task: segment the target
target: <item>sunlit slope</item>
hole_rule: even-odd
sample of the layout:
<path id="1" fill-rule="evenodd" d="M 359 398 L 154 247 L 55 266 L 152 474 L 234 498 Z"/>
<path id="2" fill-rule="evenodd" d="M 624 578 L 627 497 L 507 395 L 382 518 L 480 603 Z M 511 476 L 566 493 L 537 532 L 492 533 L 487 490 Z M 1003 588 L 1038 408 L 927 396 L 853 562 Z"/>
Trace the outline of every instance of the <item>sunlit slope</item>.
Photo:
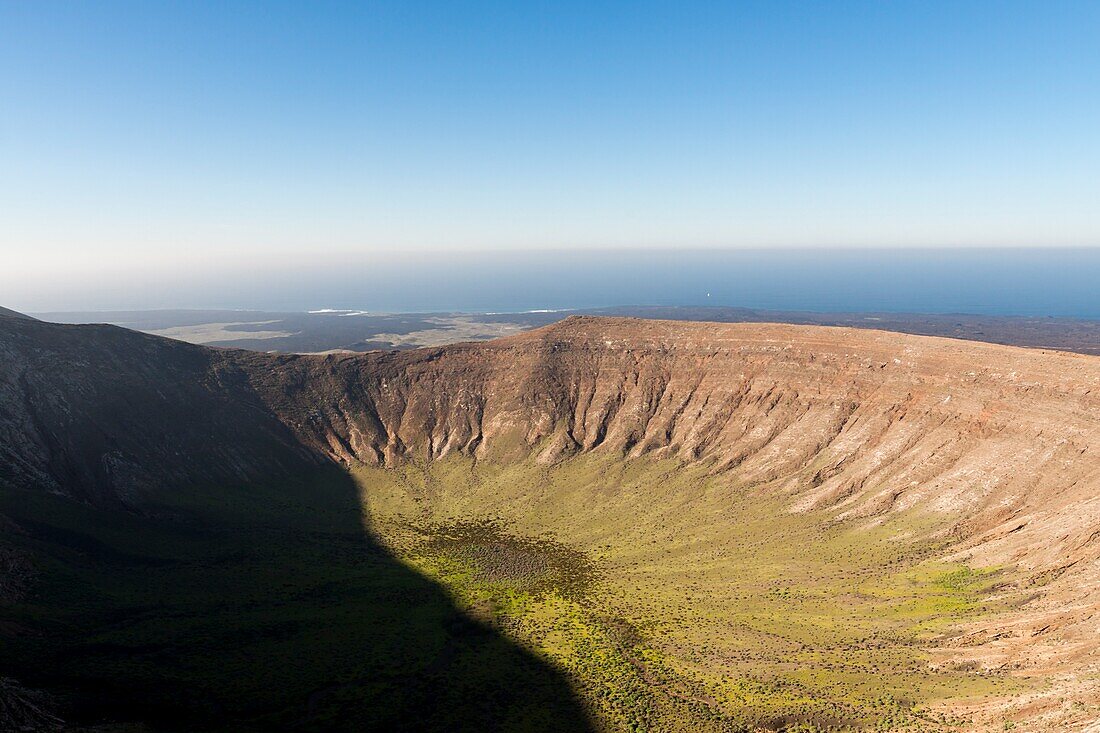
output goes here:
<path id="1" fill-rule="evenodd" d="M 647 568 L 634 598 L 669 595 L 673 609 L 649 609 L 672 628 L 660 636 L 679 645 L 678 663 L 706 678 L 733 673 L 741 644 L 742 674 L 774 669 L 764 659 L 813 677 L 801 683 L 839 685 L 841 701 L 863 675 L 870 675 L 906 705 L 920 699 L 936 711 L 959 709 L 965 697 L 971 721 L 1056 714 L 1064 684 L 1079 690 L 1091 686 L 1097 626 L 1096 576 L 1100 429 L 1100 363 L 1095 358 L 876 332 L 769 325 L 688 324 L 576 318 L 536 333 L 485 344 L 392 355 L 329 360 L 307 403 L 323 407 L 297 423 L 303 439 L 343 461 L 399 468 L 431 466 L 419 505 L 430 516 L 443 509 L 451 520 L 502 515 L 536 533 L 548 529 L 561 541 L 590 551 L 636 553 L 650 543 L 662 552 L 636 561 Z M 521 465 L 571 479 L 544 482 L 536 501 L 505 483 L 477 490 L 435 476 L 448 457 L 475 460 L 480 475 Z M 663 466 L 638 486 L 616 478 L 623 459 L 630 466 Z M 1010 676 L 1025 686 L 1058 680 L 1053 692 L 1007 692 Z M 749 567 L 763 586 L 733 598 Z M 630 573 L 611 576 L 621 598 L 631 598 Z M 720 649 L 705 663 L 693 644 Z M 892 638 L 873 662 L 876 635 Z M 622 618 L 644 617 L 649 611 L 642 606 L 625 610 Z M 715 558 L 731 553 L 739 559 L 712 570 Z M 752 547 L 763 547 L 766 564 L 753 563 Z M 609 460 L 611 468 L 578 470 Z M 569 526 L 548 519 L 561 511 Z"/>
<path id="2" fill-rule="evenodd" d="M 289 360 L 279 369 L 254 376 L 254 386 L 307 444 L 340 460 L 392 466 L 458 454 L 501 465 L 524 457 L 546 466 L 578 454 L 649 458 L 699 466 L 738 485 L 756 487 L 792 512 L 825 511 L 835 518 L 876 517 L 911 511 L 934 516 L 955 552 L 969 553 L 980 566 L 1011 564 L 1041 574 L 1071 564 L 1072 573 L 1089 572 L 1100 546 L 1094 533 L 1100 522 L 1100 459 L 1100 361 L 1092 357 L 870 331 L 758 324 L 693 324 L 622 319 L 573 318 L 540 331 L 498 341 L 397 354 Z"/>

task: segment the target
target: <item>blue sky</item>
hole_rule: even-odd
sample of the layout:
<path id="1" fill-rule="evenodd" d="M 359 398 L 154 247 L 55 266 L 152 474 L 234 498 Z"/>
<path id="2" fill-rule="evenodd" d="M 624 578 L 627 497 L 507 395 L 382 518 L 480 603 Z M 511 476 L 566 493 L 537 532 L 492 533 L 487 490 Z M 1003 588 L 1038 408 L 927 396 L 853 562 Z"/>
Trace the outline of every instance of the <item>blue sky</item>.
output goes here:
<path id="1" fill-rule="evenodd" d="M 0 276 L 0 287 L 12 291 L 95 279 L 104 274 L 284 268 L 324 255 L 393 259 L 407 252 L 613 248 L 997 246 L 1095 246 L 1100 237 L 1100 2 L 345 3 L 61 3 L 0 1 L 0 244 L 10 265 Z"/>

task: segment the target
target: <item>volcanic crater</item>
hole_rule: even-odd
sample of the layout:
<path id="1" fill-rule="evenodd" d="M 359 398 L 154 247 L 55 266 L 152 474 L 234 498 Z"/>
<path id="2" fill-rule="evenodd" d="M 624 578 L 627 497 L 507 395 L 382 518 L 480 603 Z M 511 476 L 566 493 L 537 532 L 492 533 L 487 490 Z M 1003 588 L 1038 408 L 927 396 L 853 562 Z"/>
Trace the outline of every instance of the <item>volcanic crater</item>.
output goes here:
<path id="1" fill-rule="evenodd" d="M 205 348 L 106 326 L 65 326 L 0 315 L 0 567 L 0 637 L 9 649 L 0 670 L 23 701 L 44 694 L 43 727 L 147 725 L 150 729 L 409 729 L 410 716 L 435 729 L 752 730 L 1090 730 L 1100 714 L 1100 358 L 871 330 L 771 324 L 723 324 L 580 317 L 496 341 L 383 353 L 294 356 Z"/>

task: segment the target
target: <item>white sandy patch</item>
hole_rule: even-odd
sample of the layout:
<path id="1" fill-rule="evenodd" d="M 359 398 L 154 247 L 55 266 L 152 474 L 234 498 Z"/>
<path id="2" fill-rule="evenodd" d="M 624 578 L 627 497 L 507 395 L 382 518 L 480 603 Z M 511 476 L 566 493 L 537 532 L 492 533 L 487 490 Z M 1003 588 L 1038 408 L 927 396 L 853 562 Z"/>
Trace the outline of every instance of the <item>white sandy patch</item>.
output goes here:
<path id="1" fill-rule="evenodd" d="M 425 329 L 404 334 L 388 333 L 375 334 L 369 337 L 369 341 L 387 342 L 395 346 L 439 346 L 462 341 L 483 340 L 516 334 L 531 329 L 528 325 L 508 322 L 496 323 L 486 323 L 471 317 L 429 318 L 432 323 L 439 324 L 439 328 Z"/>
<path id="2" fill-rule="evenodd" d="M 267 339 L 284 337 L 296 335 L 297 332 L 281 331 L 251 331 L 227 330 L 232 326 L 263 325 L 279 322 L 277 321 L 260 321 L 256 322 L 237 322 L 197 324 L 144 331 L 147 333 L 197 344 L 248 339 Z"/>

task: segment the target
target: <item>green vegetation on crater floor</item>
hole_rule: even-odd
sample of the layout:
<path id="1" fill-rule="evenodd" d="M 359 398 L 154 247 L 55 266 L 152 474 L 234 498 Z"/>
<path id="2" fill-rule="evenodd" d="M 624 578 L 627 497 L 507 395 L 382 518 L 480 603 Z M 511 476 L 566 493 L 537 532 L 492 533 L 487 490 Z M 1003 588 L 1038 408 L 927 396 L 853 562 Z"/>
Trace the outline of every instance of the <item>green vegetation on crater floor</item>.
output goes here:
<path id="1" fill-rule="evenodd" d="M 941 519 L 915 513 L 840 522 L 825 513 L 798 514 L 787 511 L 785 497 L 733 485 L 700 469 L 645 460 L 624 461 L 582 456 L 549 468 L 528 461 L 502 467 L 456 458 L 394 470 L 362 468 L 355 472 L 374 531 L 404 562 L 448 588 L 459 606 L 562 667 L 597 719 L 610 730 L 951 730 L 964 723 L 928 712 L 934 701 L 1013 694 L 1020 681 L 970 670 L 932 668 L 927 651 L 959 624 L 999 610 L 993 588 L 1002 578 L 1002 571 L 939 561 Z"/>
<path id="2" fill-rule="evenodd" d="M 930 665 L 930 651 L 959 625 L 1003 609 L 995 587 L 1010 580 L 1008 571 L 942 562 L 946 519 L 912 513 L 840 522 L 827 513 L 791 514 L 788 498 L 671 463 L 587 456 L 549 467 L 527 461 L 504 465 L 454 458 L 396 469 L 359 468 L 286 484 L 180 491 L 137 514 L 81 506 L 59 497 L 21 492 L 0 493 L 0 511 L 22 529 L 4 541 L 36 561 L 30 594 L 0 609 L 1 675 L 52 693 L 65 715 L 83 723 L 141 721 L 158 730 L 381 730 L 421 723 L 438 730 L 578 730 L 589 716 L 607 731 L 953 730 L 963 723 L 931 714 L 934 702 L 1018 695 L 1021 681 L 972 669 Z"/>

